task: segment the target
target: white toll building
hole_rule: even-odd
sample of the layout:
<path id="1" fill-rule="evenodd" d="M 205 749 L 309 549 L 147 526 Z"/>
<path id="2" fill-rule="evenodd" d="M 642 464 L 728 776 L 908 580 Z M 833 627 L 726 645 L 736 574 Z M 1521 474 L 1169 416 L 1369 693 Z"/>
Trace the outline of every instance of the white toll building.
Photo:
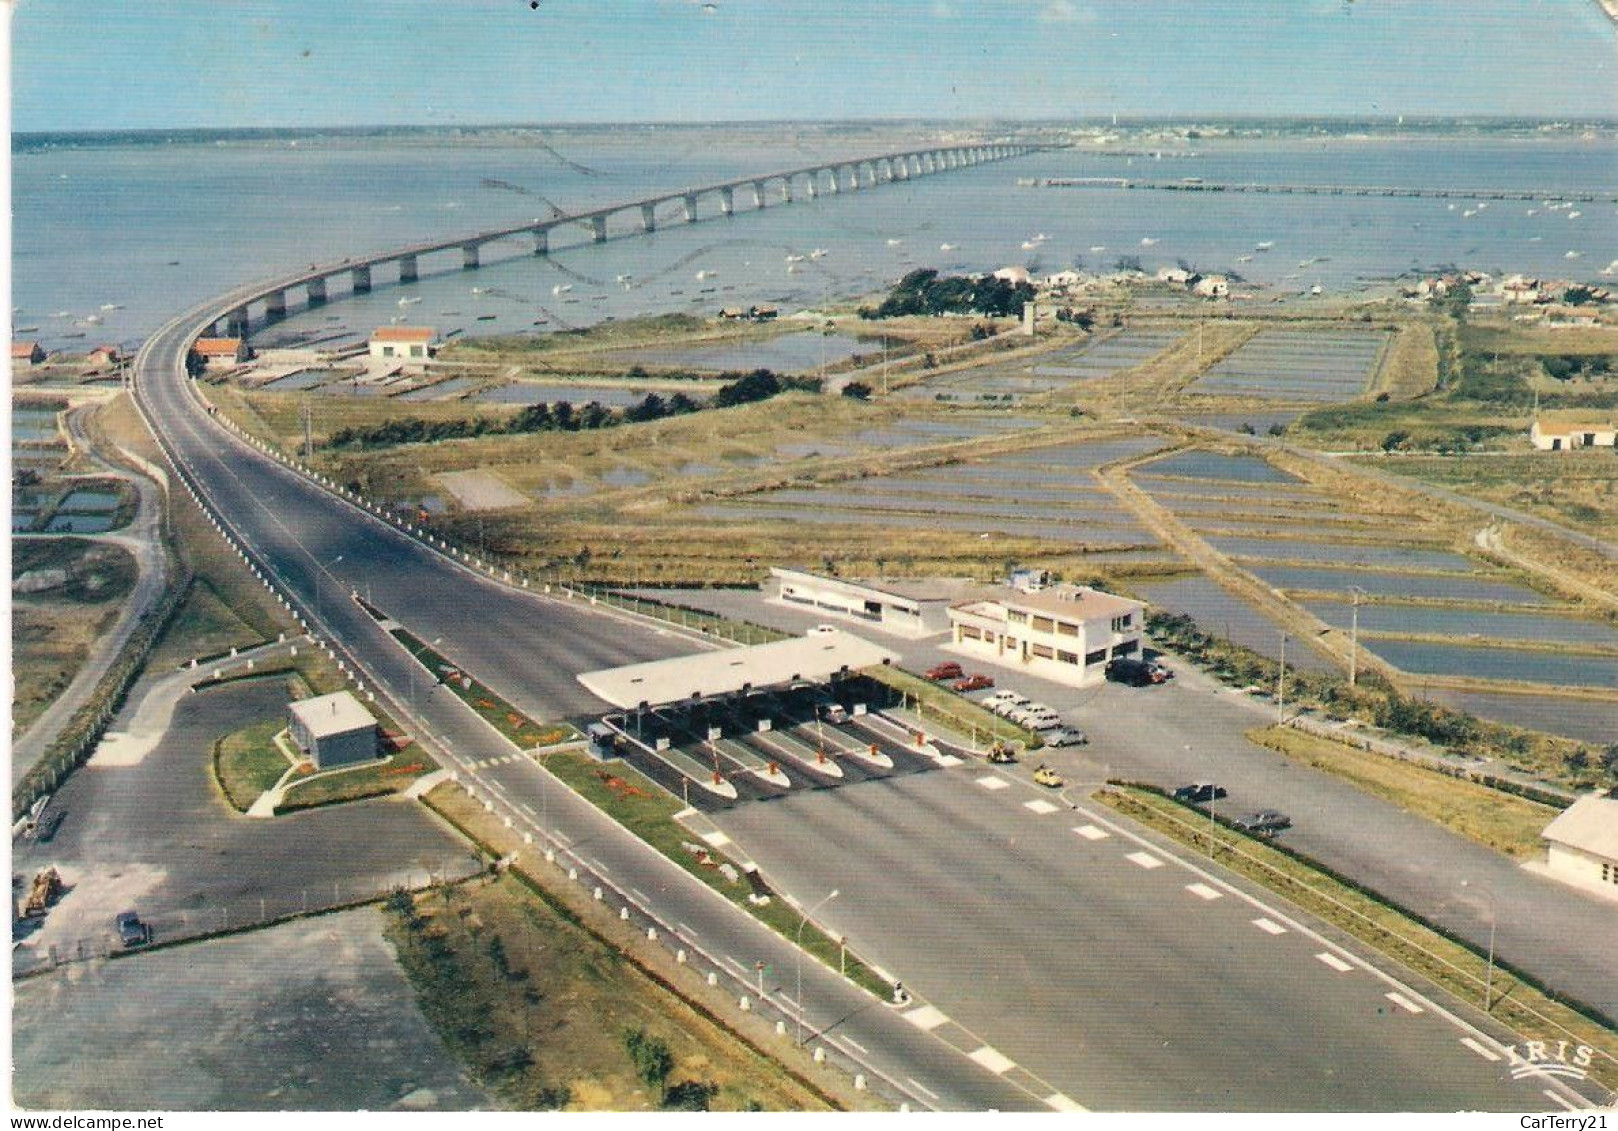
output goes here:
<path id="1" fill-rule="evenodd" d="M 949 610 L 954 650 L 984 662 L 1014 668 L 1071 685 L 1084 685 L 1104 679 L 1106 662 L 1117 657 L 1140 657 L 1144 627 L 1144 603 L 1085 587 L 1064 585 L 1032 592 L 1005 589 L 990 598 L 958 604 Z"/>
<path id="2" fill-rule="evenodd" d="M 1544 872 L 1552 877 L 1597 893 L 1618 903 L 1618 789 L 1584 795 L 1551 822 L 1540 834 L 1548 845 Z"/>
<path id="3" fill-rule="evenodd" d="M 290 737 L 311 758 L 319 769 L 362 762 L 376 758 L 378 749 L 376 720 L 350 692 L 343 691 L 310 699 L 292 702 L 288 705 Z"/>
<path id="4" fill-rule="evenodd" d="M 902 636 L 918 638 L 950 631 L 950 605 L 989 592 L 985 586 L 965 578 L 843 579 L 789 568 L 771 567 L 771 580 L 766 583 L 766 598 L 774 603 L 864 623 Z"/>

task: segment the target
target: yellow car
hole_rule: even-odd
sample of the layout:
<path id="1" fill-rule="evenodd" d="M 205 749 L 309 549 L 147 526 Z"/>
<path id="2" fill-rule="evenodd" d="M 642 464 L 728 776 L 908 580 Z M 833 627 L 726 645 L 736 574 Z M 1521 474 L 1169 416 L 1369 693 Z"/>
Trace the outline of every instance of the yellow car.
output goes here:
<path id="1" fill-rule="evenodd" d="M 1063 777 L 1053 770 L 1041 763 L 1034 771 L 1033 778 L 1036 783 L 1049 788 L 1061 788 L 1065 783 Z"/>

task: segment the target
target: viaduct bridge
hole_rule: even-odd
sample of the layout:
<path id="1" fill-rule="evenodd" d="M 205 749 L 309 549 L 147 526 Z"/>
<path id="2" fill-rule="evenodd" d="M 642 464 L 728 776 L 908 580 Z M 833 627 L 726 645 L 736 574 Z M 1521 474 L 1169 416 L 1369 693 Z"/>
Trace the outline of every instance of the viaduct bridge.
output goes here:
<path id="1" fill-rule="evenodd" d="M 1209 182 L 1200 179 L 1164 180 L 1140 180 L 1125 178 L 1045 178 L 1032 182 L 1037 187 L 1110 189 L 1180 192 L 1423 198 L 1492 201 L 1534 201 L 1580 203 L 1618 202 L 1618 190 L 1551 192 L 1529 189 L 1491 189 L 1423 188 L 1383 186 L 1311 185 Z"/>
<path id="2" fill-rule="evenodd" d="M 548 255 L 552 231 L 575 225 L 586 228 L 596 243 L 608 239 L 608 219 L 624 216 L 646 233 L 657 230 L 661 206 L 676 205 L 676 216 L 688 224 L 699 222 L 701 206 L 717 202 L 719 216 L 730 217 L 737 211 L 737 192 L 750 192 L 753 210 L 768 208 L 773 196 L 781 204 L 791 204 L 800 190 L 805 198 L 858 191 L 885 184 L 1017 157 L 1044 147 L 1015 144 L 971 144 L 927 148 L 816 164 L 656 195 L 578 213 L 565 213 L 512 226 L 486 230 L 408 246 L 325 265 L 311 264 L 308 270 L 265 284 L 216 318 L 211 328 L 216 334 L 222 325 L 231 336 L 245 336 L 250 324 L 250 307 L 262 301 L 266 322 L 286 317 L 289 293 L 302 287 L 312 308 L 328 302 L 328 282 L 347 276 L 353 295 L 371 291 L 376 270 L 393 265 L 402 284 L 417 280 L 424 256 L 459 251 L 462 269 L 476 269 L 480 264 L 481 249 L 492 242 L 515 238 L 532 238 L 534 255 Z"/>

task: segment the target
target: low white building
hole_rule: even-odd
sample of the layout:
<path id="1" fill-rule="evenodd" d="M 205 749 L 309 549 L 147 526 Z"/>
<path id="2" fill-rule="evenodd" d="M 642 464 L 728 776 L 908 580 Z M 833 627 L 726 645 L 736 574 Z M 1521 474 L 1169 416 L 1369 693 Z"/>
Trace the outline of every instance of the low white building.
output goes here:
<path id="1" fill-rule="evenodd" d="M 388 326 L 375 329 L 369 341 L 369 353 L 371 357 L 381 359 L 401 359 L 414 362 L 424 362 L 437 354 L 440 343 L 432 327 Z"/>
<path id="2" fill-rule="evenodd" d="M 985 587 L 964 578 L 844 579 L 789 568 L 771 567 L 771 580 L 765 584 L 765 596 L 772 603 L 871 625 L 902 636 L 918 638 L 950 631 L 950 605 L 985 591 Z"/>
<path id="3" fill-rule="evenodd" d="M 993 278 L 1015 284 L 1028 284 L 1031 280 L 1031 274 L 1025 267 L 1017 266 L 1005 266 L 993 272 Z"/>
<path id="4" fill-rule="evenodd" d="M 1193 293 L 1202 297 L 1214 298 L 1229 297 L 1229 281 L 1226 276 L 1218 275 L 1207 275 L 1199 278 L 1192 287 Z"/>
<path id="5" fill-rule="evenodd" d="M 1552 877 L 1577 886 L 1598 892 L 1607 898 L 1618 901 L 1618 789 L 1584 795 L 1551 822 L 1541 834 L 1547 845 L 1546 873 Z"/>
<path id="6" fill-rule="evenodd" d="M 244 340 L 238 337 L 220 338 L 204 338 L 196 339 L 192 348 L 208 370 L 228 370 L 239 366 L 250 357 L 250 352 Z"/>
<path id="7" fill-rule="evenodd" d="M 349 691 L 340 692 L 290 703 L 288 707 L 290 737 L 321 769 L 362 762 L 378 757 L 377 720 Z"/>
<path id="8" fill-rule="evenodd" d="M 1030 593 L 1005 588 L 986 598 L 957 604 L 949 609 L 953 650 L 980 660 L 1076 686 L 1091 684 L 1104 678 L 1106 663 L 1113 658 L 1141 656 L 1144 627 L 1144 603 L 1085 587 L 1064 585 Z"/>
<path id="9" fill-rule="evenodd" d="M 1176 267 L 1165 267 L 1159 269 L 1156 274 L 1156 281 L 1184 285 L 1189 284 L 1193 277 L 1193 272 L 1184 268 Z"/>
<path id="10" fill-rule="evenodd" d="M 1536 449 L 1548 451 L 1569 450 L 1579 448 L 1618 446 L 1618 428 L 1611 422 L 1577 421 L 1565 422 L 1537 420 L 1530 427 L 1530 441 Z"/>

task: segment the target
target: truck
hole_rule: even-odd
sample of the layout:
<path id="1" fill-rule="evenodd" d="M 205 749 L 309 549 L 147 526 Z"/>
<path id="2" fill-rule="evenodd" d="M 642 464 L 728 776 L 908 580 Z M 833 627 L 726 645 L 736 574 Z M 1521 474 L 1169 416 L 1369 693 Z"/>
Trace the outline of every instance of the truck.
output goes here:
<path id="1" fill-rule="evenodd" d="M 44 916 L 49 908 L 62 893 L 64 885 L 58 872 L 54 867 L 48 867 L 35 875 L 21 912 L 24 918 L 35 918 Z"/>

